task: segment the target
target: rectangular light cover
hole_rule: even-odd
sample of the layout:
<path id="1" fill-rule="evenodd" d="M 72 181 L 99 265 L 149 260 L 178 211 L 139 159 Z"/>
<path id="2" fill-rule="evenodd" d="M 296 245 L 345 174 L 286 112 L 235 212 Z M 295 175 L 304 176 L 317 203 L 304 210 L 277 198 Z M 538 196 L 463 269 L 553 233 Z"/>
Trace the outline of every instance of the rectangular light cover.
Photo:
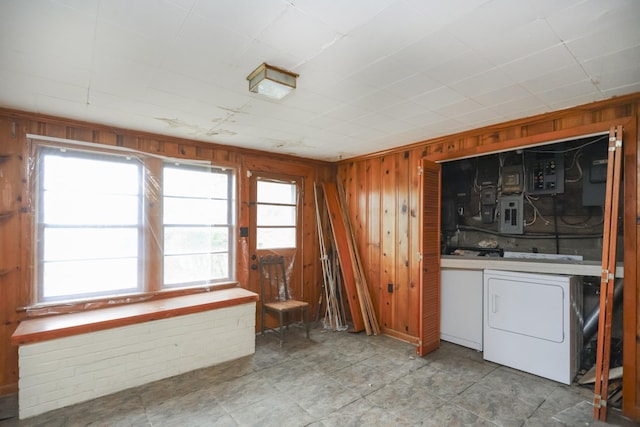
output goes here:
<path id="1" fill-rule="evenodd" d="M 291 92 L 296 86 L 296 79 L 298 75 L 276 67 L 263 63 L 246 78 L 249 80 L 249 91 L 264 95 L 274 99 L 281 99 Z"/>

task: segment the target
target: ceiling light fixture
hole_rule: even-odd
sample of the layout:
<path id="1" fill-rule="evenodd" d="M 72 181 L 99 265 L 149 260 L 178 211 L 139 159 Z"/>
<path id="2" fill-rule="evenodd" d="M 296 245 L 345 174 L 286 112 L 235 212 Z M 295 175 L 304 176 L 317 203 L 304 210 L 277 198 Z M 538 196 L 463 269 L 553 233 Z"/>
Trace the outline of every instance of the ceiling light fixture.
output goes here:
<path id="1" fill-rule="evenodd" d="M 281 99 L 291 92 L 296 86 L 296 80 L 299 75 L 289 71 L 263 63 L 250 74 L 247 78 L 249 82 L 249 91 L 256 93 L 261 94 L 274 99 Z"/>

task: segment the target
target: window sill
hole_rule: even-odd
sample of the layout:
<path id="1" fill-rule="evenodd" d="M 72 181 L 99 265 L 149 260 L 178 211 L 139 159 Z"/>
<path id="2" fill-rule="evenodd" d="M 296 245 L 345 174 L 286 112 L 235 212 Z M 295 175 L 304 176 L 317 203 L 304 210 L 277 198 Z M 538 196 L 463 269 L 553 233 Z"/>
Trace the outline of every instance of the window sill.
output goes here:
<path id="1" fill-rule="evenodd" d="M 233 306 L 258 301 L 258 295 L 241 287 L 236 287 L 214 291 L 167 298 L 82 312 L 23 320 L 11 337 L 12 344 L 17 346 L 27 344 L 119 327 L 156 320 Z"/>

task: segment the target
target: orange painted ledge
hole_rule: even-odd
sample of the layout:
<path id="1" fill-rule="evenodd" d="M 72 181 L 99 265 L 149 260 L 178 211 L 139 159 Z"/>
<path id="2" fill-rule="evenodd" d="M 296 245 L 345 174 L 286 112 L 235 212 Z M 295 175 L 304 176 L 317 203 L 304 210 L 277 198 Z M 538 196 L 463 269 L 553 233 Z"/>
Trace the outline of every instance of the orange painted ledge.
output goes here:
<path id="1" fill-rule="evenodd" d="M 258 301 L 258 294 L 239 287 L 231 288 L 131 304 L 105 308 L 78 313 L 64 314 L 40 318 L 28 319 L 21 322 L 11 337 L 12 345 L 21 345 L 97 331 L 189 314 L 233 306 Z"/>

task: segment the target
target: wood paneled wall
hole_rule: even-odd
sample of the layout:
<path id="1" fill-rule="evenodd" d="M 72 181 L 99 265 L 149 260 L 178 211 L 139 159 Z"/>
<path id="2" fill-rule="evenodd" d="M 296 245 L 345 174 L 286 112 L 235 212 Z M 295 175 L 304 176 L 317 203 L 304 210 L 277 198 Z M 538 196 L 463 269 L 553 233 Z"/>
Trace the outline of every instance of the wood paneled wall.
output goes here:
<path id="1" fill-rule="evenodd" d="M 311 303 L 311 313 L 315 313 L 321 290 L 322 275 L 316 225 L 313 187 L 314 182 L 335 181 L 335 166 L 328 163 L 224 146 L 124 130 L 52 117 L 0 109 L 0 395 L 16 392 L 18 377 L 17 348 L 10 345 L 10 338 L 18 323 L 26 314 L 19 309 L 31 303 L 31 267 L 33 258 L 31 216 L 32 207 L 28 196 L 29 170 L 33 163 L 27 150 L 27 134 L 68 139 L 129 148 L 175 158 L 201 159 L 235 168 L 237 172 L 238 198 L 238 227 L 249 227 L 249 185 L 247 172 L 267 172 L 301 177 L 304 187 L 303 195 L 302 230 L 303 235 L 302 256 L 302 296 Z M 241 285 L 255 292 L 260 291 L 247 286 L 250 256 L 245 238 L 237 237 L 237 278 Z"/>
<path id="2" fill-rule="evenodd" d="M 419 200 L 418 167 L 422 158 L 438 161 L 472 156 L 583 136 L 599 132 L 608 132 L 610 125 L 624 125 L 624 197 L 625 201 L 624 222 L 624 393 L 623 402 L 625 414 L 640 420 L 640 310 L 640 284 L 637 268 L 640 263 L 640 190 L 637 184 L 640 174 L 638 123 L 639 118 L 640 94 L 627 96 L 430 140 L 391 150 L 338 162 L 338 180 L 346 189 L 348 210 L 355 225 L 359 247 L 373 299 L 378 310 L 378 319 L 385 333 L 413 342 L 417 341 L 419 312 L 418 290 L 419 264 L 416 256 L 419 250 L 417 243 L 420 229 L 417 201 Z M 388 284 L 393 284 L 393 292 L 389 292 Z"/>

